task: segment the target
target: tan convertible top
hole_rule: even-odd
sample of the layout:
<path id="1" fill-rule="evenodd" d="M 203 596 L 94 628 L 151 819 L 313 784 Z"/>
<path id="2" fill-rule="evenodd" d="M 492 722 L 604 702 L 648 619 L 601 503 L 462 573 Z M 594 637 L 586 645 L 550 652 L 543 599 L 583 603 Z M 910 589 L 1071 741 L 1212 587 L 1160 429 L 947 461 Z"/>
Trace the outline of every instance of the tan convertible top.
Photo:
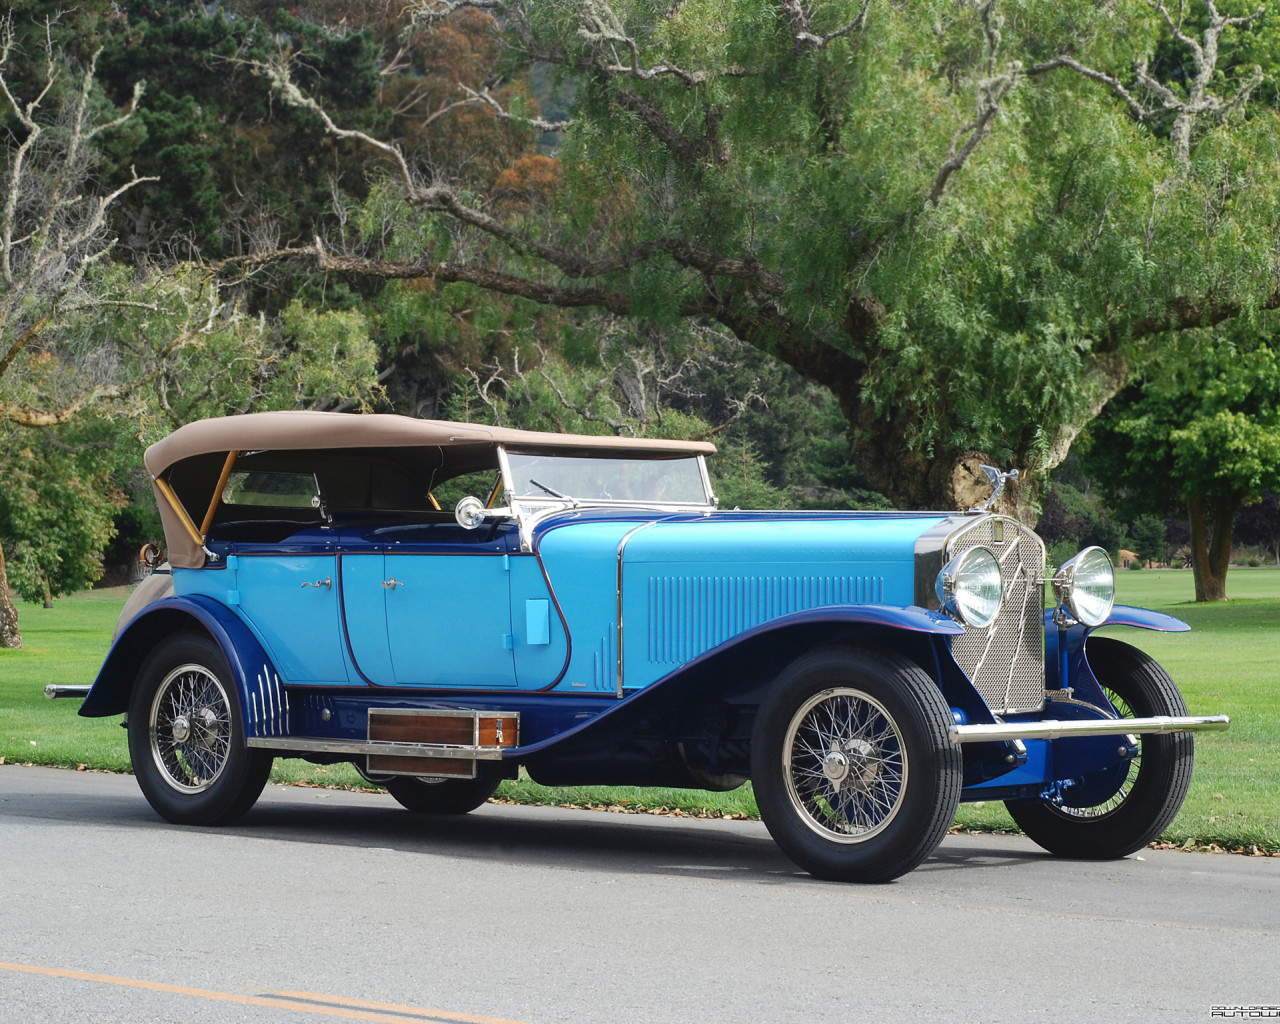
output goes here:
<path id="1" fill-rule="evenodd" d="M 713 454 L 716 446 L 703 442 L 550 433 L 421 419 L 391 414 L 364 415 L 313 411 L 280 411 L 207 419 L 187 424 L 147 449 L 144 463 L 154 478 L 179 461 L 197 455 L 236 450 L 298 450 L 491 444 L 523 450 L 569 449 L 626 454 Z"/>
<path id="2" fill-rule="evenodd" d="M 182 568 L 204 565 L 203 541 L 236 453 L 403 449 L 435 449 L 442 460 L 452 448 L 454 458 L 500 446 L 516 451 L 598 455 L 672 457 L 715 453 L 715 445 L 705 442 L 548 433 L 383 414 L 364 415 L 313 411 L 279 411 L 209 419 L 189 423 L 147 449 L 143 460 L 153 481 L 171 563 Z M 209 511 L 200 527 L 200 513 L 207 504 Z M 227 455 L 221 478 L 217 470 Z"/>

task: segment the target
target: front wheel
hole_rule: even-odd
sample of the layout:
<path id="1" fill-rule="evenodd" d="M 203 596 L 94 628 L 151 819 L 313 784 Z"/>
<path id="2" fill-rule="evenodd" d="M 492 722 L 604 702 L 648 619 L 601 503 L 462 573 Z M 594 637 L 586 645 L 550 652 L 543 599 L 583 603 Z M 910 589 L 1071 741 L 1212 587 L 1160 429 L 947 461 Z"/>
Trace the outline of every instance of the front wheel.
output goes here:
<path id="1" fill-rule="evenodd" d="M 815 877 L 838 881 L 883 882 L 911 871 L 939 846 L 954 817 L 963 783 L 962 752 L 948 740 L 951 712 L 932 679 L 913 663 L 889 652 L 842 647 L 823 650 L 801 657 L 784 671 L 757 713 L 752 742 L 752 779 L 762 819 L 782 851 Z"/>
<path id="2" fill-rule="evenodd" d="M 1185 799 L 1191 778 L 1194 756 L 1194 734 L 1182 733 L 1139 735 L 1139 753 L 1119 769 L 1107 769 L 1066 790 L 1061 807 L 1042 799 L 1005 801 L 1010 815 L 1027 836 L 1054 855 L 1079 859 L 1117 859 L 1141 849 L 1157 838 L 1173 820 Z M 1106 638 L 1093 638 L 1087 646 L 1088 663 L 1120 718 L 1187 715 L 1185 704 L 1175 684 L 1154 659 L 1127 644 Z M 1073 800 L 1073 791 L 1090 794 L 1088 801 Z"/>
<path id="3" fill-rule="evenodd" d="M 496 779 L 435 779 L 410 776 L 395 776 L 382 781 L 391 796 L 406 809 L 421 814 L 456 815 L 466 814 L 484 804 L 496 790 L 500 781 Z"/>
<path id="4" fill-rule="evenodd" d="M 135 774 L 145 798 L 164 819 L 177 824 L 214 825 L 227 824 L 245 814 L 261 794 L 271 770 L 272 755 L 246 747 L 237 691 L 222 651 L 209 637 L 181 634 L 165 641 L 146 659 L 131 696 L 128 723 L 129 748 Z"/>

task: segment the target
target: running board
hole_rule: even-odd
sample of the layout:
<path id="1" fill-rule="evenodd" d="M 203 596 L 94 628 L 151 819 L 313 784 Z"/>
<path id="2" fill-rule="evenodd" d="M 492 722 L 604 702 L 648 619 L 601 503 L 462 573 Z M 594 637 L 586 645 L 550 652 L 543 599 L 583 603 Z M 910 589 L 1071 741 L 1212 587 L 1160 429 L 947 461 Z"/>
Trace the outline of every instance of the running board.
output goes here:
<path id="1" fill-rule="evenodd" d="M 949 739 L 953 745 L 975 742 L 984 742 L 1138 734 L 1154 734 L 1182 732 L 1219 731 L 1229 729 L 1229 717 L 1224 715 L 1211 716 L 1161 716 L 1096 720 L 1055 720 L 989 724 L 953 725 L 949 731 Z"/>
<path id="2" fill-rule="evenodd" d="M 464 760 L 500 760 L 504 747 L 466 747 L 435 745 L 420 743 L 396 743 L 376 741 L 339 740 L 311 737 L 251 737 L 246 740 L 246 746 L 283 752 L 391 755 L 406 757 L 455 759 Z"/>
<path id="3" fill-rule="evenodd" d="M 365 755 L 367 773 L 380 775 L 417 775 L 433 777 L 475 778 L 477 761 L 501 760 L 505 750 L 518 744 L 519 713 L 515 712 L 456 709 L 375 708 L 368 711 L 367 740 L 312 737 L 253 737 L 246 741 L 248 746 L 283 752 Z"/>

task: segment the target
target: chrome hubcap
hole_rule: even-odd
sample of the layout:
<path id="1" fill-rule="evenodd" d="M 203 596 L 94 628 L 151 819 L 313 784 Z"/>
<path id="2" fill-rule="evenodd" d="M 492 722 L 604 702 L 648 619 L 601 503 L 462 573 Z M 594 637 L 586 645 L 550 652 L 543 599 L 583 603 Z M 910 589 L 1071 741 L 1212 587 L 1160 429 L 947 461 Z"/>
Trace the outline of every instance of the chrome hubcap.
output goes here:
<path id="1" fill-rule="evenodd" d="M 833 747 L 823 759 L 823 771 L 827 779 L 831 781 L 835 791 L 839 792 L 840 786 L 848 776 L 850 771 L 849 759 L 839 750 Z"/>

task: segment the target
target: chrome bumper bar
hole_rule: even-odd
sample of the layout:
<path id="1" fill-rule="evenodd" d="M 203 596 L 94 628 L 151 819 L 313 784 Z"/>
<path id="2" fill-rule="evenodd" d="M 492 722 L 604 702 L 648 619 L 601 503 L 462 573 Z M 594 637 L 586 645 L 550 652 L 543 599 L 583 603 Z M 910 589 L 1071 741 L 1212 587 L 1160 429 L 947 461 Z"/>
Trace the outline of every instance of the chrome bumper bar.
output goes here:
<path id="1" fill-rule="evenodd" d="M 45 699 L 70 698 L 86 698 L 91 688 L 91 685 L 67 685 L 50 683 L 45 686 L 44 693 Z"/>
<path id="2" fill-rule="evenodd" d="M 504 748 L 493 746 L 459 746 L 437 745 L 409 742 L 338 740 L 302 737 L 250 737 L 245 740 L 248 747 L 268 749 L 284 752 L 316 752 L 350 754 L 366 754 L 470 760 L 502 760 Z"/>
<path id="3" fill-rule="evenodd" d="M 1229 728 L 1229 717 L 1224 715 L 1212 716 L 1161 716 L 1096 720 L 1041 721 L 964 725 L 953 725 L 949 731 L 949 739 L 954 746 L 965 743 L 1136 734 L 1153 734 L 1179 732 L 1220 731 Z"/>

